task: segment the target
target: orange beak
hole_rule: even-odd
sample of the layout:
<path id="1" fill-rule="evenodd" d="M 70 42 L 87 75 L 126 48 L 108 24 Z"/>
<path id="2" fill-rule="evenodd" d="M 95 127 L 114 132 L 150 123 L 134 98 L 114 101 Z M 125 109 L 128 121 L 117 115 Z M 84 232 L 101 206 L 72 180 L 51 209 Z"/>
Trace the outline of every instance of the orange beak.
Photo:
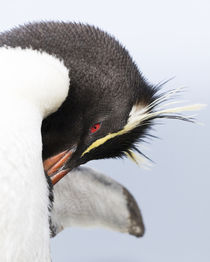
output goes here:
<path id="1" fill-rule="evenodd" d="M 47 159 L 43 162 L 44 169 L 47 174 L 51 179 L 53 185 L 54 185 L 70 171 L 70 169 L 63 169 L 64 166 L 68 159 L 70 159 L 75 150 L 66 150 L 54 156 Z"/>

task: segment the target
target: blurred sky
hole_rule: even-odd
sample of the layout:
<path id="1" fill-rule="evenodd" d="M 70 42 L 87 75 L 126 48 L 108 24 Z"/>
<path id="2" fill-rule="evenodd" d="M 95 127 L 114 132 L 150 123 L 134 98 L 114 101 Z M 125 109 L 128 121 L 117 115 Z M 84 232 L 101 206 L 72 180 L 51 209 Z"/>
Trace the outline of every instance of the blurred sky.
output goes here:
<path id="1" fill-rule="evenodd" d="M 141 208 L 146 226 L 146 233 L 144 237 L 139 239 L 126 235 L 101 229 L 91 229 L 71 228 L 60 234 L 52 241 L 52 256 L 54 262 L 65 262 L 69 261 L 82 262 L 178 262 L 210 262 L 210 170 L 209 166 L 210 144 L 209 106 L 205 110 L 199 112 L 197 119 L 205 124 L 203 126 L 172 120 L 163 121 L 164 125 L 156 125 L 153 134 L 161 138 L 145 145 L 143 151 L 157 163 L 149 170 L 140 169 L 128 160 L 115 160 L 95 161 L 89 164 L 120 182 L 130 190 L 137 200 Z M 156 0 L 129 1 L 117 0 L 96 1 L 90 0 L 66 0 L 6 1 L 0 0 L 0 32 L 17 25 L 30 21 L 51 20 L 78 21 L 93 24 L 113 34 L 127 48 L 146 78 L 152 83 L 156 84 L 175 76 L 164 88 L 169 89 L 184 86 L 188 87 L 187 91 L 181 95 L 180 100 L 187 100 L 192 103 L 201 103 L 210 104 L 210 0 L 193 1 L 181 0 L 172 1 Z"/>

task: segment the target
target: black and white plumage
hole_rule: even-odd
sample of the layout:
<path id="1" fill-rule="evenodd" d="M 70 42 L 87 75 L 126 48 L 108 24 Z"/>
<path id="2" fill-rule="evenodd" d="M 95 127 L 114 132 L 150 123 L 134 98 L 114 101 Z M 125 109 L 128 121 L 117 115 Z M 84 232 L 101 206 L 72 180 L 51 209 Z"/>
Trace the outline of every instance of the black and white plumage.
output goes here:
<path id="1" fill-rule="evenodd" d="M 138 151 L 136 143 L 144 139 L 148 132 L 154 119 L 159 118 L 180 118 L 184 120 L 192 120 L 179 115 L 180 111 L 193 109 L 197 107 L 161 108 L 161 104 L 176 92 L 176 90 L 160 96 L 157 88 L 147 83 L 142 76 L 126 50 L 116 40 L 97 28 L 81 24 L 49 22 L 31 24 L 13 29 L 0 35 L 1 65 L 2 80 L 4 107 L 10 109 L 9 119 L 6 115 L 5 121 L 12 124 L 13 118 L 18 119 L 17 124 L 20 128 L 18 135 L 14 135 L 14 131 L 19 130 L 14 126 L 5 124 L 5 136 L 2 134 L 2 141 L 9 150 L 7 154 L 3 153 L 1 158 L 5 163 L 1 170 L 1 174 L 6 170 L 6 178 L 0 189 L 1 197 L 7 198 L 8 183 L 14 185 L 13 201 L 19 211 L 32 212 L 28 224 L 29 231 L 23 233 L 24 240 L 17 251 L 17 244 L 23 228 L 17 229 L 17 233 L 13 238 L 6 232 L 12 232 L 14 220 L 0 221 L 1 230 L 7 222 L 8 227 L 0 240 L 6 239 L 4 249 L 9 244 L 12 251 L 8 255 L 8 261 L 49 261 L 49 227 L 47 230 L 48 208 L 48 197 L 49 193 L 41 164 L 43 158 L 45 169 L 54 183 L 58 182 L 62 177 L 73 169 L 93 159 L 128 156 L 137 161 L 134 151 Z M 117 213 L 111 215 L 116 218 L 109 222 L 110 214 L 98 216 L 95 220 L 99 225 L 105 225 L 119 231 L 126 232 L 139 236 L 143 234 L 144 230 L 141 216 L 135 201 L 127 191 L 113 181 L 87 169 L 87 178 L 82 171 L 73 171 L 72 177 L 67 177 L 59 184 L 54 187 L 55 203 L 52 211 L 51 226 L 55 234 L 65 226 L 74 225 L 76 219 L 71 216 L 74 209 L 70 206 L 62 206 L 69 218 L 60 215 L 59 192 L 68 192 L 68 184 L 70 190 L 74 190 L 74 183 L 90 185 L 88 192 L 96 185 L 96 191 L 100 188 L 99 196 L 103 198 L 103 191 L 111 190 L 110 201 L 101 209 L 107 212 L 111 204 L 120 206 L 118 213 L 123 212 L 127 214 L 122 221 L 116 219 Z M 77 207 L 93 200 L 86 197 L 84 201 L 78 201 L 70 194 L 60 196 L 61 203 L 68 199 L 74 200 Z M 14 172 L 6 168 L 12 164 L 15 173 L 21 173 L 16 184 L 6 179 Z M 13 147 L 13 143 L 5 137 L 20 137 L 22 148 L 27 147 L 25 152 L 19 147 Z M 21 226 L 27 223 L 27 218 L 16 212 L 16 219 L 21 219 Z M 33 252 L 29 254 L 25 246 L 25 242 Z M 11 150 L 18 157 L 11 159 Z M 91 220 L 93 211 L 87 211 Z M 22 172 L 17 169 L 24 163 Z M 81 221 L 87 224 L 91 221 L 84 221 L 81 215 Z M 11 133 L 6 133 L 7 128 L 11 128 Z M 23 126 L 28 122 L 28 130 Z M 37 217 L 43 219 L 38 224 Z M 35 176 L 37 184 L 32 182 Z M 37 225 L 40 230 L 36 235 Z M 106 187 L 106 183 L 110 184 L 110 188 Z M 26 205 L 21 207 L 23 200 Z M 7 188 L 4 193 L 3 187 Z M 25 186 L 28 191 L 24 192 Z M 98 210 L 97 206 L 94 211 Z"/>

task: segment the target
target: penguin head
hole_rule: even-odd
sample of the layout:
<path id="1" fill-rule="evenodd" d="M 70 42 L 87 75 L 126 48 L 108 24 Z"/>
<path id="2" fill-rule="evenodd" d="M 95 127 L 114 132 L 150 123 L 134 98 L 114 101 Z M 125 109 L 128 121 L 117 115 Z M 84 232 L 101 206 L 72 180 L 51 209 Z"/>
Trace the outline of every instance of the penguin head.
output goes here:
<path id="1" fill-rule="evenodd" d="M 43 157 L 44 161 L 58 154 L 67 150 L 73 151 L 72 155 L 65 164 L 65 169 L 71 169 L 94 159 L 114 158 L 126 156 L 136 149 L 136 143 L 145 136 L 150 126 L 150 120 L 146 121 L 141 125 L 136 118 L 139 111 L 143 110 L 156 99 L 156 89 L 147 83 L 143 78 L 136 65 L 127 51 L 119 42 L 109 35 L 98 29 L 90 26 L 75 24 L 53 24 L 50 26 L 60 26 L 63 31 L 71 29 L 69 33 L 69 38 L 63 48 L 68 47 L 67 51 L 60 52 L 54 48 L 53 53 L 62 58 L 65 65 L 69 68 L 70 86 L 68 97 L 56 112 L 44 119 L 42 126 L 43 152 Z M 135 125 L 131 124 L 134 118 Z"/>
<path id="2" fill-rule="evenodd" d="M 41 52 L 45 52 L 61 60 L 69 71 L 70 84 L 67 98 L 58 110 L 44 119 L 42 124 L 43 158 L 45 170 L 51 170 L 50 175 L 55 183 L 72 169 L 93 159 L 115 158 L 129 156 L 135 160 L 133 151 L 137 150 L 136 143 L 144 139 L 147 135 L 152 123 L 155 118 L 177 118 L 185 120 L 191 120 L 176 114 L 183 109 L 157 110 L 158 105 L 168 99 L 169 94 L 158 95 L 158 87 L 152 87 L 143 77 L 126 49 L 113 37 L 97 28 L 88 25 L 72 23 L 47 22 L 45 23 L 35 23 L 13 29 L 0 35 L 0 46 L 20 47 L 24 49 L 30 48 Z M 51 164 L 55 164 L 53 169 Z"/>
<path id="3" fill-rule="evenodd" d="M 44 119 L 42 126 L 43 152 L 43 158 L 44 160 L 59 153 L 72 148 L 74 152 L 69 160 L 64 166 L 71 169 L 94 159 L 98 159 L 122 157 L 136 149 L 135 145 L 137 141 L 145 136 L 150 125 L 150 121 L 145 121 L 143 126 L 136 122 L 137 112 L 143 111 L 155 98 L 155 89 L 144 81 L 132 60 L 124 66 L 121 64 L 120 74 L 105 75 L 100 69 L 93 74 L 88 68 L 84 71 L 84 75 L 75 80 L 75 73 L 72 77 L 68 96 L 58 111 Z M 135 123 L 131 124 L 133 118 Z"/>

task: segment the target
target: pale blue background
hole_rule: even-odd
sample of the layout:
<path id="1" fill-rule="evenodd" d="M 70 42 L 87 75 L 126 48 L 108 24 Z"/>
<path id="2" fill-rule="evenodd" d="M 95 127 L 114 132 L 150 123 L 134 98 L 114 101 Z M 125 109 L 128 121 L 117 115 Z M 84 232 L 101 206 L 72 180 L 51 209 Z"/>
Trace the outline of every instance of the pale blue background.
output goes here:
<path id="1" fill-rule="evenodd" d="M 209 107 L 208 107 L 199 113 L 198 118 L 206 126 L 200 126 L 172 120 L 164 121 L 164 125 L 157 125 L 153 134 L 158 135 L 162 140 L 152 140 L 145 151 L 157 164 L 149 171 L 140 169 L 128 160 L 100 161 L 90 163 L 90 165 L 96 167 L 125 185 L 135 196 L 142 210 L 146 227 L 146 234 L 141 240 L 131 236 L 102 230 L 87 230 L 74 228 L 67 230 L 56 237 L 52 242 L 52 256 L 54 262 L 78 261 L 83 262 L 178 262 L 210 262 L 210 171 L 209 164 L 210 142 Z M 49 20 L 79 21 L 96 25 L 116 36 L 128 49 L 145 76 L 153 83 L 176 76 L 167 86 L 168 89 L 187 85 L 188 90 L 181 99 L 186 99 L 194 103 L 200 102 L 210 104 L 210 0 L 189 1 L 185 0 L 168 1 L 164 0 L 122 1 L 95 1 L 63 0 L 55 1 L 49 0 L 45 1 L 41 0 L 31 1 L 25 0 L 13 1 L 0 1 L 0 31 L 28 21 Z"/>

